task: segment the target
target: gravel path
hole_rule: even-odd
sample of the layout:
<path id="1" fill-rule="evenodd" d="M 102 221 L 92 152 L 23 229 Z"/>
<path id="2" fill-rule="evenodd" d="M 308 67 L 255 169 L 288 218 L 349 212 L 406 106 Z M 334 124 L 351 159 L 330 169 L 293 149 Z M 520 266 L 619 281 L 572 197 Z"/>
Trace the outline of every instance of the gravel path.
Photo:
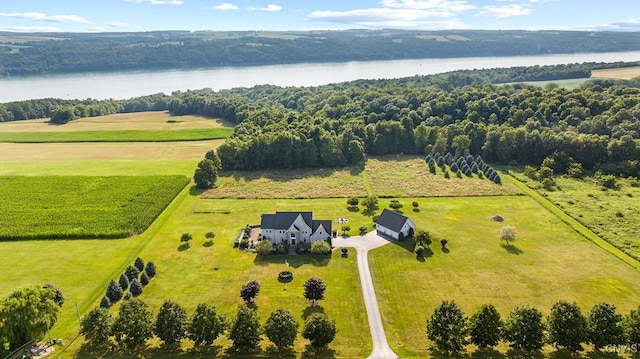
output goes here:
<path id="1" fill-rule="evenodd" d="M 389 346 L 385 334 L 380 314 L 377 300 L 368 262 L 367 255 L 369 250 L 388 244 L 388 240 L 379 236 L 374 232 L 370 232 L 363 236 L 359 236 L 346 238 L 338 237 L 332 240 L 333 247 L 354 247 L 357 252 L 357 260 L 359 273 L 372 340 L 374 346 L 368 359 L 397 359 L 398 357 Z"/>

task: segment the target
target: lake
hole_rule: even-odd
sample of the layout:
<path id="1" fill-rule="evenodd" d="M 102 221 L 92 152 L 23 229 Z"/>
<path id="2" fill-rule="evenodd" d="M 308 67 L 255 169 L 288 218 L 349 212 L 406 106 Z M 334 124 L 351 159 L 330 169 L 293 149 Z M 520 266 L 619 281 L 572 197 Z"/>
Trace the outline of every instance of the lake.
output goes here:
<path id="1" fill-rule="evenodd" d="M 503 67 L 546 65 L 592 62 L 640 61 L 640 51 L 630 52 L 568 54 L 502 57 L 483 57 L 378 61 L 331 63 L 311 63 L 242 67 L 228 67 L 204 69 L 93 73 L 5 78 L 0 79 L 0 102 L 6 102 L 39 98 L 86 99 L 122 99 L 162 92 L 168 94 L 176 90 L 185 91 L 191 89 L 211 88 L 217 90 L 238 87 L 250 87 L 261 84 L 269 84 L 281 86 L 314 86 L 363 79 L 383 79 L 407 77 L 417 75 L 427 75 L 451 71 Z"/>

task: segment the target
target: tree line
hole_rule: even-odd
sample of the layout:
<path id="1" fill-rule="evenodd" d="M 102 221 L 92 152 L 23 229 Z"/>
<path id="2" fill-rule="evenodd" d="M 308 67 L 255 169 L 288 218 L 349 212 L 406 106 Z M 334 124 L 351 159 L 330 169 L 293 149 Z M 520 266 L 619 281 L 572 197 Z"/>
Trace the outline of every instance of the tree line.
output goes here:
<path id="1" fill-rule="evenodd" d="M 274 168 L 336 167 L 363 162 L 367 155 L 445 153 L 449 151 L 469 152 L 491 162 L 540 165 L 545 158 L 552 156 L 563 158 L 567 168 L 575 162 L 585 169 L 636 177 L 640 175 L 640 151 L 638 145 L 640 128 L 640 80 L 590 80 L 574 90 L 547 84 L 544 88 L 524 84 L 498 85 L 482 82 L 453 86 L 451 82 L 461 78 L 460 73 L 428 77 L 421 77 L 390 80 L 361 81 L 309 88 L 265 86 L 216 92 L 209 90 L 192 91 L 174 94 L 168 103 L 169 111 L 176 114 L 192 113 L 225 118 L 238 124 L 233 135 L 217 151 L 224 170 L 248 170 Z"/>
<path id="2" fill-rule="evenodd" d="M 547 342 L 555 347 L 573 351 L 583 351 L 583 344 L 590 344 L 596 351 L 605 350 L 612 351 L 622 346 L 640 343 L 640 307 L 623 316 L 616 312 L 616 306 L 605 302 L 596 304 L 585 316 L 576 304 L 558 300 L 552 307 L 549 315 L 543 321 L 543 315 L 537 308 L 527 305 L 521 305 L 514 308 L 504 320 L 494 306 L 486 303 L 470 317 L 466 317 L 455 301 L 443 301 L 433 312 L 426 325 L 427 336 L 433 342 L 435 349 L 449 355 L 462 353 L 466 345 L 473 344 L 482 349 L 492 348 L 502 341 L 509 343 L 512 349 L 530 352 L 539 352 Z"/>
<path id="3" fill-rule="evenodd" d="M 639 34 L 632 32 L 528 31 L 487 31 L 465 30 L 430 31 L 400 30 L 347 30 L 343 31 L 290 31 L 276 32 L 246 31 L 242 32 L 182 31 L 135 32 L 123 33 L 46 33 L 48 40 L 42 40 L 42 33 L 20 35 L 24 40 L 19 43 L 13 42 L 11 34 L 0 34 L 0 76 L 127 70 L 180 69 L 219 66 L 237 66 L 313 62 L 324 62 L 491 56 L 513 56 L 564 53 L 627 51 L 640 50 Z"/>

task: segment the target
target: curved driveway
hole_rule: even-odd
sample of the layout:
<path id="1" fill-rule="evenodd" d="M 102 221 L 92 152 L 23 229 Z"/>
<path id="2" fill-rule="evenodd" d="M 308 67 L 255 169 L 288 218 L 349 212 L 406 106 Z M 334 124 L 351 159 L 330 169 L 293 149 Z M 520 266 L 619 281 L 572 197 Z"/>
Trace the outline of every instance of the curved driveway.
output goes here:
<path id="1" fill-rule="evenodd" d="M 377 235 L 375 231 L 367 233 L 365 236 L 359 236 L 346 238 L 338 237 L 332 240 L 333 247 L 354 247 L 357 252 L 357 261 L 360 278 L 372 340 L 373 346 L 369 359 L 397 359 L 398 357 L 389 346 L 385 334 L 380 314 L 377 300 L 370 272 L 367 256 L 369 250 L 388 244 L 388 240 Z"/>

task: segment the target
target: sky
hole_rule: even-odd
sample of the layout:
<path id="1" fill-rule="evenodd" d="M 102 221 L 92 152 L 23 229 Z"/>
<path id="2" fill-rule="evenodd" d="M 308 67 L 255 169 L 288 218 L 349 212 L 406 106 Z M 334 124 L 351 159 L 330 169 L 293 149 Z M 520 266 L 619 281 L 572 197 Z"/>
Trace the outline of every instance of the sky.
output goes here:
<path id="1" fill-rule="evenodd" d="M 265 0 L 19 0 L 2 0 L 0 11 L 0 31 L 25 32 L 107 32 L 171 30 L 214 30 L 218 31 L 269 30 L 409 29 L 420 30 L 475 29 L 496 30 L 569 30 L 598 31 L 640 31 L 640 1 L 636 0 Z"/>

